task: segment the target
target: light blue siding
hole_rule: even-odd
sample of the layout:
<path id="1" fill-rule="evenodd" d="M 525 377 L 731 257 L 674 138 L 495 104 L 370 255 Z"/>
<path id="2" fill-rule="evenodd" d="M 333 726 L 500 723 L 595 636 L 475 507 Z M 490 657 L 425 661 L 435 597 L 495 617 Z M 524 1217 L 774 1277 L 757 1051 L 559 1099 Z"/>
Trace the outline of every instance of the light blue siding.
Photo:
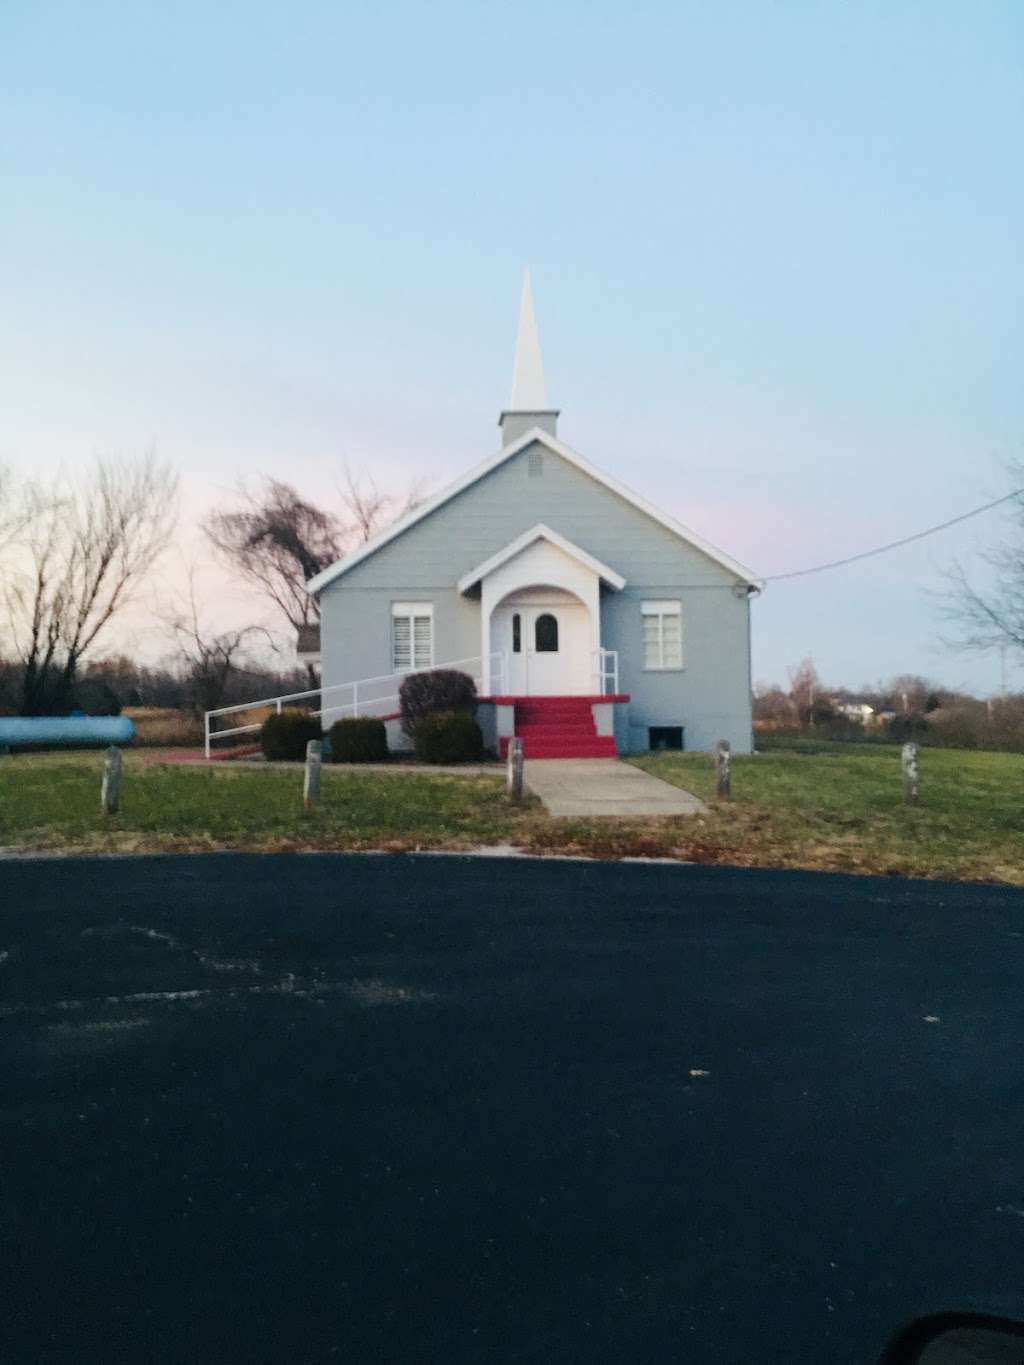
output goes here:
<path id="1" fill-rule="evenodd" d="M 434 603 L 434 656 L 437 663 L 480 655 L 479 598 L 462 596 L 455 585 L 461 576 L 541 521 L 620 573 L 627 581 L 623 592 L 602 590 L 602 645 L 620 652 L 620 688 L 632 696 L 630 707 L 617 707 L 617 740 L 622 750 L 647 748 L 649 725 L 685 725 L 686 748 L 708 748 L 723 737 L 739 752 L 750 750 L 751 724 L 748 598 L 727 570 L 545 446 L 535 443 L 489 473 L 325 588 L 321 594 L 323 680 L 326 685 L 385 674 L 391 671 L 391 602 L 424 600 Z M 671 673 L 643 670 L 641 600 L 678 598 L 683 604 L 684 668 Z"/>

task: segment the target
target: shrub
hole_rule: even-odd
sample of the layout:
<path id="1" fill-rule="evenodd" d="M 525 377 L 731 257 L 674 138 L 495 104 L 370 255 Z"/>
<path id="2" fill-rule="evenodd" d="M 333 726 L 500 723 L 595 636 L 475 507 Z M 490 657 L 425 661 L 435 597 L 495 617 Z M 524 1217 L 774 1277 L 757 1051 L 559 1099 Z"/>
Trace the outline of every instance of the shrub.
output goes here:
<path id="1" fill-rule="evenodd" d="M 414 738 L 418 724 L 425 716 L 439 712 L 464 712 L 471 717 L 475 715 L 477 698 L 475 682 L 468 675 L 456 670 L 441 669 L 408 675 L 400 686 L 400 707 L 403 731 Z"/>
<path id="2" fill-rule="evenodd" d="M 423 762 L 435 764 L 452 764 L 479 760 L 483 754 L 483 742 L 481 729 L 473 717 L 464 711 L 434 712 L 423 717 L 416 726 L 413 736 L 416 755 Z"/>
<path id="3" fill-rule="evenodd" d="M 122 711 L 122 704 L 118 695 L 109 684 L 101 679 L 87 677 L 79 682 L 76 688 L 74 702 L 75 707 L 90 716 L 111 717 L 119 716 Z"/>
<path id="4" fill-rule="evenodd" d="M 920 742 L 926 738 L 929 730 L 929 723 L 923 716 L 917 713 L 911 713 L 904 715 L 897 715 L 888 723 L 887 732 L 889 740 L 894 743 Z"/>
<path id="5" fill-rule="evenodd" d="M 338 720 L 330 729 L 330 756 L 332 762 L 346 762 L 350 763 L 375 762 L 386 760 L 388 756 L 386 730 L 383 720 L 371 717 L 355 717 Z"/>
<path id="6" fill-rule="evenodd" d="M 272 714 L 264 721 L 260 733 L 260 741 L 265 759 L 273 761 L 300 761 L 304 759 L 308 740 L 322 740 L 322 729 L 319 719 L 298 710 L 285 710 L 278 714 Z"/>

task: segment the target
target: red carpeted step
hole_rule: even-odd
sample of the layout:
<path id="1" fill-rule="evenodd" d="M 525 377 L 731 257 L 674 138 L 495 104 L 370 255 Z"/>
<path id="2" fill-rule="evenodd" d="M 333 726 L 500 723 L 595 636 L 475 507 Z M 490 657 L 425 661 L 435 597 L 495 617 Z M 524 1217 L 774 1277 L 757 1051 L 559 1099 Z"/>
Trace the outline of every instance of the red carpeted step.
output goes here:
<path id="1" fill-rule="evenodd" d="M 526 738 L 523 742 L 524 755 L 525 759 L 558 758 L 580 758 L 617 757 L 617 751 L 614 739 L 610 736 L 593 736 L 582 739 L 573 739 L 569 740 L 556 738 L 545 740 L 534 738 Z M 501 742 L 501 757 L 507 757 L 508 739 L 504 737 Z"/>
<path id="2" fill-rule="evenodd" d="M 517 719 L 514 733 L 521 734 L 532 732 L 544 732 L 551 733 L 560 731 L 583 730 L 589 733 L 596 733 L 596 728 L 592 717 L 573 716 L 564 718 L 553 718 L 549 717 L 539 718 Z"/>
<path id="3" fill-rule="evenodd" d="M 571 710 L 586 711 L 591 709 L 594 703 L 586 699 L 568 698 L 555 698 L 547 699 L 537 698 L 515 702 L 517 710 L 521 710 L 537 712 L 546 711 L 562 711 Z"/>
<path id="4" fill-rule="evenodd" d="M 566 726 L 570 729 L 583 724 L 588 730 L 595 724 L 593 715 L 516 715 L 516 734 L 523 730 L 556 730 Z"/>
<path id="5" fill-rule="evenodd" d="M 586 711 L 592 708 L 593 703 L 589 701 L 570 698 L 557 698 L 549 700 L 537 699 L 528 700 L 515 703 L 517 709 L 536 712 L 547 711 L 562 711 L 571 710 Z"/>
<path id="6" fill-rule="evenodd" d="M 580 726 L 591 727 L 595 724 L 592 715 L 584 715 L 577 713 L 562 716 L 550 715 L 516 716 L 516 732 L 529 728 L 540 728 L 551 729 L 559 727 L 576 727 Z"/>
<path id="7" fill-rule="evenodd" d="M 556 735 L 593 736 L 598 733 L 592 720 L 588 722 L 582 721 L 576 721 L 561 723 L 537 723 L 521 724 L 516 727 L 516 733 L 521 737 L 533 736 L 541 738 L 550 737 Z"/>

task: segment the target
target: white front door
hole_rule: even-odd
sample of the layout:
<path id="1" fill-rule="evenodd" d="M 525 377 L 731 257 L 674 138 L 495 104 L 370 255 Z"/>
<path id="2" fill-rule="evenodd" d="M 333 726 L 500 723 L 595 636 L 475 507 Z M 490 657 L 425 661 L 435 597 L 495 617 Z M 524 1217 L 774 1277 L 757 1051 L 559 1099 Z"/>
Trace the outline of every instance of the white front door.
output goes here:
<path id="1" fill-rule="evenodd" d="M 523 643 L 526 653 L 527 695 L 557 696 L 566 690 L 570 681 L 568 670 L 565 610 L 553 607 L 529 608 L 524 613 L 523 629 L 525 637 Z"/>
<path id="2" fill-rule="evenodd" d="M 492 643 L 505 652 L 509 666 L 508 693 L 517 696 L 552 696 L 580 694 L 589 690 L 588 614 L 583 604 L 578 602 L 513 603 L 504 604 L 495 611 L 492 626 Z"/>

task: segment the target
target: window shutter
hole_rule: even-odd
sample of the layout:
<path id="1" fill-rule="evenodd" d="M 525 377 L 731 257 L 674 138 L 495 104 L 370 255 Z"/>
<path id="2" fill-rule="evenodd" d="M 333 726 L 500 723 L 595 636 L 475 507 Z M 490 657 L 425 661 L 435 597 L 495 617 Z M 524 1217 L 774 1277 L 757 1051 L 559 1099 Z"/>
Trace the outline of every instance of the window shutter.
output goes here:
<path id="1" fill-rule="evenodd" d="M 411 619 L 406 616 L 394 616 L 393 621 L 393 672 L 405 671 L 412 667 L 412 660 Z"/>
<path id="2" fill-rule="evenodd" d="M 415 616 L 413 620 L 413 648 L 414 659 L 413 668 L 424 668 L 432 666 L 432 618 L 428 616 Z"/>

